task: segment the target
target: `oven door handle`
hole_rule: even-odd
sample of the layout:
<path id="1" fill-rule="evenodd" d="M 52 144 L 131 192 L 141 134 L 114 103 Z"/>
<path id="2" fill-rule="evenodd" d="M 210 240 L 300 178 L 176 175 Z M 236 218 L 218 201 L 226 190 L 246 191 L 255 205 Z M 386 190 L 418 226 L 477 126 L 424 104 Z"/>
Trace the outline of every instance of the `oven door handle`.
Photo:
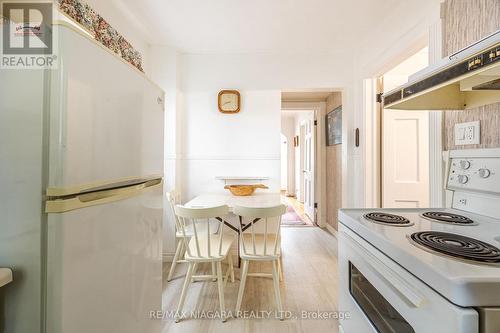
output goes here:
<path id="1" fill-rule="evenodd" d="M 353 245 L 355 244 L 358 249 L 363 253 L 363 257 L 367 261 L 368 267 L 388 282 L 389 282 L 391 287 L 397 291 L 399 295 L 403 296 L 407 303 L 410 303 L 414 307 L 420 307 L 425 301 L 425 297 L 415 290 L 398 274 L 390 267 L 378 258 L 350 235 L 344 232 L 344 236 L 348 237 Z"/>

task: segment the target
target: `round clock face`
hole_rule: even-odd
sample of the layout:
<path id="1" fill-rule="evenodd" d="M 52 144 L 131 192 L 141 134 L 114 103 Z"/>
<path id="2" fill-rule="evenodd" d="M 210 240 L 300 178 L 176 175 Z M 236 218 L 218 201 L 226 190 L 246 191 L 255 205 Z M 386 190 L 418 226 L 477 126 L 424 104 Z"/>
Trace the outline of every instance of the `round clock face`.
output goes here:
<path id="1" fill-rule="evenodd" d="M 221 112 L 228 113 L 234 113 L 239 112 L 240 106 L 240 96 L 239 92 L 235 91 L 221 91 L 219 94 L 218 103 L 219 109 Z"/>

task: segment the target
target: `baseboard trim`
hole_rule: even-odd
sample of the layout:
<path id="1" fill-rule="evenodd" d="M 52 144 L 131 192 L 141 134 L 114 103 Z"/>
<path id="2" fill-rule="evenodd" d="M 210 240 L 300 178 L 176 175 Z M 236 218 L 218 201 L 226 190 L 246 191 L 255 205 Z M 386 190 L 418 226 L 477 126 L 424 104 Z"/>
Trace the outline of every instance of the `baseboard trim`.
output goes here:
<path id="1" fill-rule="evenodd" d="M 162 253 L 162 262 L 172 262 L 174 257 L 175 253 Z"/>
<path id="2" fill-rule="evenodd" d="M 331 224 L 326 224 L 326 228 L 333 236 L 337 237 L 337 230 L 330 225 Z"/>

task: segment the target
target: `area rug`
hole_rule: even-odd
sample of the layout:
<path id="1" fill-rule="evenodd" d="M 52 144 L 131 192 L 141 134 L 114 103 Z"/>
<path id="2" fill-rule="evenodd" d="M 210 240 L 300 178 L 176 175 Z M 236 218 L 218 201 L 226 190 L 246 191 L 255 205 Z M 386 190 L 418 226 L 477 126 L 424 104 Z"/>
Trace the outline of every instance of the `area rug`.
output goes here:
<path id="1" fill-rule="evenodd" d="M 285 213 L 282 217 L 281 225 L 289 225 L 293 226 L 302 225 L 308 225 L 302 219 L 295 211 L 293 207 L 289 204 Z"/>

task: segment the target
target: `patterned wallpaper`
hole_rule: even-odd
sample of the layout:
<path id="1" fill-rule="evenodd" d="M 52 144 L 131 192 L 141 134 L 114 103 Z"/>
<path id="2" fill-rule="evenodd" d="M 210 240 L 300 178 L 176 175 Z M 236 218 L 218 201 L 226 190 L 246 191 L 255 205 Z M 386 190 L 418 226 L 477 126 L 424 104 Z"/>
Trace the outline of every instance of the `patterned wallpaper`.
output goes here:
<path id="1" fill-rule="evenodd" d="M 87 4 L 81 0 L 57 0 L 60 9 L 80 25 L 94 37 L 99 42 L 106 47 L 144 73 L 142 66 L 142 57 L 140 53 L 132 47 L 130 43 L 111 26 L 97 13 Z"/>
<path id="2" fill-rule="evenodd" d="M 442 5 L 441 15 L 443 26 L 443 56 L 451 54 L 492 33 L 500 29 L 500 0 L 446 0 Z M 500 103 L 497 103 L 462 111 L 448 111 L 444 112 L 444 129 L 445 150 L 455 149 L 486 148 L 500 147 Z M 454 125 L 457 123 L 473 121 L 481 121 L 481 144 L 477 145 L 455 146 L 453 134 L 454 132 Z"/>
<path id="3" fill-rule="evenodd" d="M 338 231 L 338 211 L 342 206 L 342 146 L 340 143 L 339 145 L 327 146 L 326 150 L 326 215 L 327 223 L 334 227 Z M 339 106 L 342 105 L 342 92 L 335 92 L 328 97 L 326 101 L 326 111 L 327 113 Z"/>

